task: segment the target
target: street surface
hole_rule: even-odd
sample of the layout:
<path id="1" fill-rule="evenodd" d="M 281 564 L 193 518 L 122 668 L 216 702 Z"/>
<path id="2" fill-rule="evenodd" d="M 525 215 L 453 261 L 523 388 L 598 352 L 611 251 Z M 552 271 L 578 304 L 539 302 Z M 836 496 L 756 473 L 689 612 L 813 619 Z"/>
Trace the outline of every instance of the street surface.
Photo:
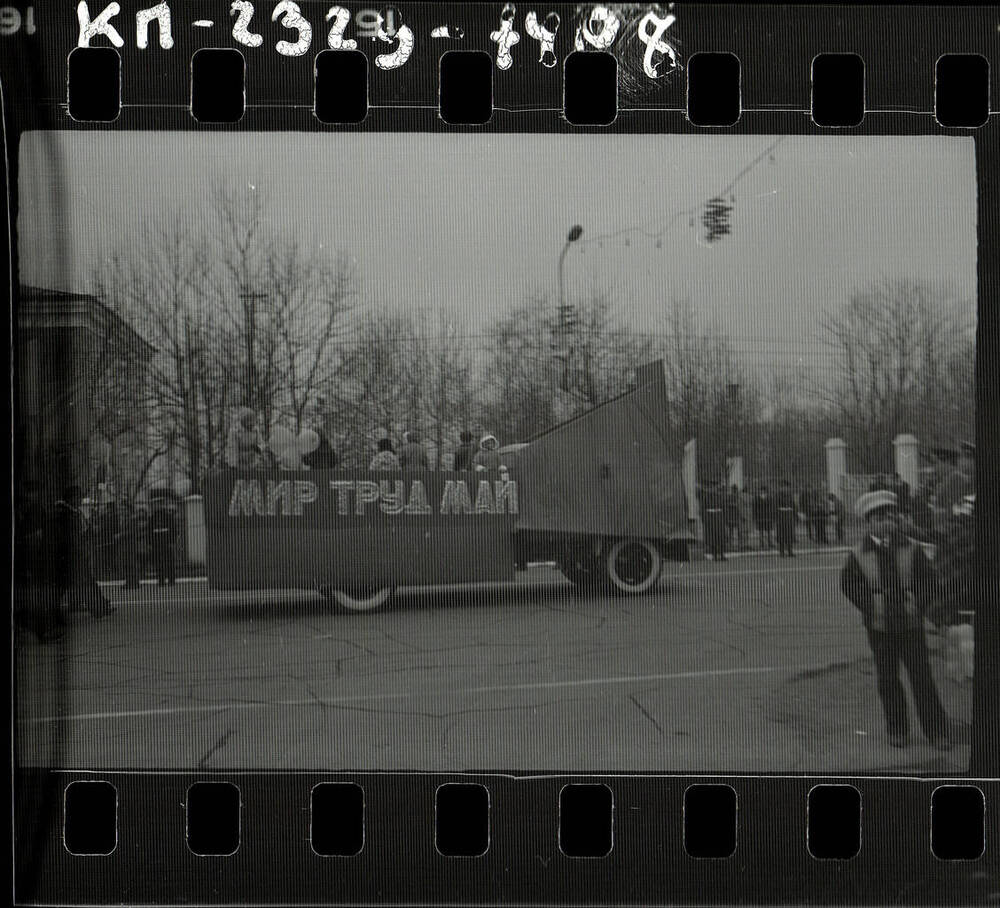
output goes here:
<path id="1" fill-rule="evenodd" d="M 43 646 L 19 634 L 17 661 L 17 750 L 21 764 L 83 769 L 265 769 L 638 771 L 964 773 L 968 767 L 972 686 L 945 679 L 940 637 L 930 634 L 931 662 L 957 745 L 950 753 L 937 752 L 923 739 L 911 707 L 911 744 L 903 751 L 888 746 L 865 633 L 858 614 L 839 592 L 838 575 L 844 554 L 815 553 L 788 560 L 769 555 L 670 566 L 654 594 L 629 600 L 579 592 L 550 567 L 531 568 L 514 584 L 400 590 L 386 610 L 370 614 L 334 614 L 312 593 L 213 591 L 202 581 L 130 591 L 118 586 L 106 590 L 119 611 L 100 621 L 76 612 L 64 640 Z"/>

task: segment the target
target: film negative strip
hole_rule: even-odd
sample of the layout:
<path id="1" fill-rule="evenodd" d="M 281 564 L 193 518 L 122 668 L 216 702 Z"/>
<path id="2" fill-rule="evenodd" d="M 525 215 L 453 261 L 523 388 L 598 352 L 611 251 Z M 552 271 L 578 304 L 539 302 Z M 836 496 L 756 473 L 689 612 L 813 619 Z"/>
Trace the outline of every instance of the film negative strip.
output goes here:
<path id="1" fill-rule="evenodd" d="M 997 664 L 997 118 L 993 116 L 1000 26 L 996 8 L 477 3 L 89 2 L 0 3 L 0 72 L 11 289 L 14 900 L 19 904 L 460 904 L 993 903 L 1000 897 Z"/>

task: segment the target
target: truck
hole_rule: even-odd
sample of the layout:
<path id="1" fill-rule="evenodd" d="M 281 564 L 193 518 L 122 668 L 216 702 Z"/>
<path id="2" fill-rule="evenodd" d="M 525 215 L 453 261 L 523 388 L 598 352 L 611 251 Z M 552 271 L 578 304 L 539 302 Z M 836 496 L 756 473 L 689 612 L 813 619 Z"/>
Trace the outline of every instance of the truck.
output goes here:
<path id="1" fill-rule="evenodd" d="M 552 561 L 575 586 L 625 595 L 643 595 L 656 585 L 668 561 L 689 561 L 695 540 L 689 515 L 694 490 L 683 469 L 684 445 L 669 433 L 662 362 L 638 368 L 633 388 L 521 443 L 501 448 L 501 471 L 421 471 L 397 473 L 339 469 L 291 471 L 263 470 L 218 472 L 207 478 L 204 487 L 207 574 L 210 586 L 222 589 L 314 589 L 336 608 L 356 612 L 373 611 L 388 602 L 397 587 L 512 581 L 529 564 Z"/>

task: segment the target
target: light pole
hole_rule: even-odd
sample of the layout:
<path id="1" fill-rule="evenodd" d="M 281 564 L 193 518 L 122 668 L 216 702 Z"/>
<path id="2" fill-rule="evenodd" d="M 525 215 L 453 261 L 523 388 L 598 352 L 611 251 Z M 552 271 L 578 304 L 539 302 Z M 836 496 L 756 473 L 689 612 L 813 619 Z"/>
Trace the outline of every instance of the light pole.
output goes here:
<path id="1" fill-rule="evenodd" d="M 738 413 L 740 385 L 736 383 L 729 383 L 727 387 L 730 406 L 730 426 L 726 445 L 728 453 L 726 460 L 726 483 L 728 488 L 732 475 L 735 471 L 737 452 L 739 446 L 738 431 Z"/>
<path id="2" fill-rule="evenodd" d="M 559 302 L 558 307 L 560 328 L 566 323 L 569 309 L 565 302 L 564 281 L 564 264 L 566 255 L 572 244 L 579 239 L 583 232 L 582 226 L 574 225 L 570 230 L 558 260 L 558 290 Z"/>

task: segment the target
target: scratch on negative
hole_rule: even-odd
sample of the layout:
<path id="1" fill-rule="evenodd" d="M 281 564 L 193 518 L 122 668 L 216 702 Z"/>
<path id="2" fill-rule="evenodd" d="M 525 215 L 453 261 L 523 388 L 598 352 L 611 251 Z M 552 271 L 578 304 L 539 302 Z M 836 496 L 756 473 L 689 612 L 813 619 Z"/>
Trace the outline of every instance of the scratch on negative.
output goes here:
<path id="1" fill-rule="evenodd" d="M 662 737 L 663 731 L 661 727 L 655 719 L 641 704 L 631 693 L 627 696 L 630 700 L 638 709 L 654 726 Z"/>
<path id="2" fill-rule="evenodd" d="M 206 763 L 214 753 L 225 747 L 226 743 L 233 733 L 233 729 L 228 729 L 217 741 L 201 759 L 198 764 L 199 769 L 204 768 Z"/>

